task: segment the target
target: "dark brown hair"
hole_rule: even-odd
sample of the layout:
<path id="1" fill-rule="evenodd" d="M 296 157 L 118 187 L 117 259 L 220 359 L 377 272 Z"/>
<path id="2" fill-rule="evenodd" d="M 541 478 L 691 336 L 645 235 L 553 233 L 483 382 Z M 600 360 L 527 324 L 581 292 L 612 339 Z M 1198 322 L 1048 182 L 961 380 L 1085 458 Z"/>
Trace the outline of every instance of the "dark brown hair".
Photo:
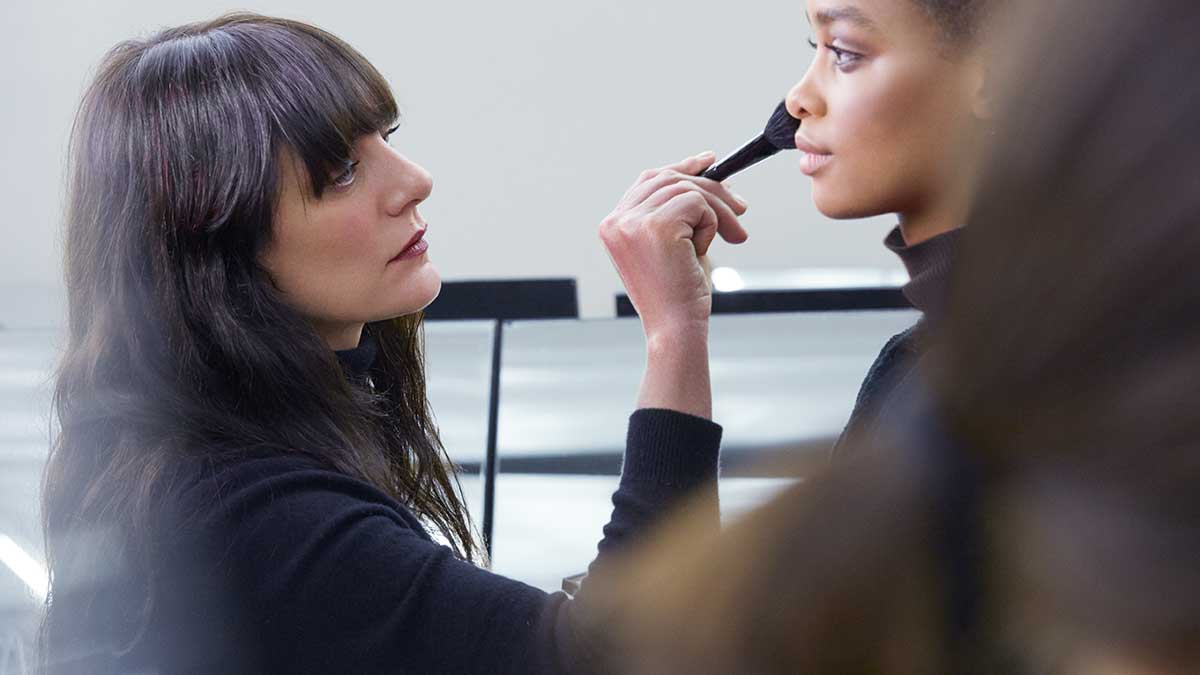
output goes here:
<path id="1" fill-rule="evenodd" d="M 108 548 L 144 580 L 140 616 L 112 622 L 117 645 L 134 639 L 154 600 L 154 570 L 143 568 L 155 539 L 154 515 L 170 497 L 184 459 L 202 458 L 206 465 L 249 455 L 297 453 L 370 483 L 408 506 L 440 532 L 464 559 L 479 556 L 468 515 L 427 405 L 420 314 L 367 325 L 380 350 L 371 374 L 374 388 L 351 385 L 332 352 L 303 317 L 287 305 L 258 260 L 270 237 L 280 177 L 276 159 L 289 152 L 305 166 L 314 196 L 322 194 L 333 168 L 345 165 L 356 138 L 386 129 L 398 118 L 397 106 L 385 81 L 363 56 L 333 35 L 303 23 L 248 14 L 236 14 L 162 31 L 149 39 L 124 42 L 107 54 L 79 110 L 74 132 L 65 262 L 69 317 L 67 347 L 57 376 L 55 407 L 60 428 L 46 469 L 43 504 L 48 560 L 55 584 L 48 601 L 45 635 L 55 637 L 61 592 L 81 587 L 72 576 L 90 553 L 72 542 Z"/>

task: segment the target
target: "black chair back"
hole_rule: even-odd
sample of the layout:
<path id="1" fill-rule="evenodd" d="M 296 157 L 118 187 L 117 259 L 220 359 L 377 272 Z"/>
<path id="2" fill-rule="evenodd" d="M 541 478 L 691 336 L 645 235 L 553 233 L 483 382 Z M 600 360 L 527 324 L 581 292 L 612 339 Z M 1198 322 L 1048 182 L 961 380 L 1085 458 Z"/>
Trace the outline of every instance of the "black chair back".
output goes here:
<path id="1" fill-rule="evenodd" d="M 453 281 L 443 282 L 440 295 L 424 312 L 426 320 L 464 320 L 473 319 L 518 320 L 562 318 L 578 318 L 579 313 L 575 278 L 551 278 L 547 279 L 520 279 Z"/>

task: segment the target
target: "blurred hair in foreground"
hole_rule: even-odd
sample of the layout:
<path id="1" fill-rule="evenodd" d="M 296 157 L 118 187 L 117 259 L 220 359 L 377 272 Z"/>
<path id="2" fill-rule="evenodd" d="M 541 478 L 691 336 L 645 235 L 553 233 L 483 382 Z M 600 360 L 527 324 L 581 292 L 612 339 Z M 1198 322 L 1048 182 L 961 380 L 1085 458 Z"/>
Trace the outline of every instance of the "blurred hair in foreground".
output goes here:
<path id="1" fill-rule="evenodd" d="M 1200 308 L 1200 6 L 1192 0 L 1064 0 L 1022 3 L 1003 44 L 1016 63 L 997 68 L 1001 127 L 970 219 L 946 325 L 924 369 L 933 409 L 895 430 L 895 443 L 826 470 L 717 535 L 679 523 L 667 543 L 643 554 L 640 582 L 617 591 L 621 620 L 609 616 L 630 673 L 1182 673 L 1200 670 Z M 936 420 L 947 454 L 923 446 L 928 419 Z M 978 619 L 966 631 L 954 619 L 965 604 Z M 946 531 L 948 522 L 972 526 L 966 540 Z M 979 582 L 962 596 L 964 563 Z M 971 514 L 957 513 L 963 492 L 971 492 Z M 966 555 L 945 544 L 967 541 Z"/>

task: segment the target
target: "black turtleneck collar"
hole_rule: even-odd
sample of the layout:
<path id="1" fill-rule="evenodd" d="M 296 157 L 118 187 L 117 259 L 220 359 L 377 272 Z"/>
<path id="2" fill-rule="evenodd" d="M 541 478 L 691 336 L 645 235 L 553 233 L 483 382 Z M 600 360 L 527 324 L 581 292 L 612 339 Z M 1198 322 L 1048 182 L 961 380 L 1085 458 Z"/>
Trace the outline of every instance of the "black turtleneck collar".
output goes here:
<path id="1" fill-rule="evenodd" d="M 353 381 L 360 382 L 366 379 L 372 366 L 376 359 L 378 349 L 376 340 L 364 326 L 359 344 L 351 349 L 334 351 L 336 356 L 348 378 Z"/>
<path id="2" fill-rule="evenodd" d="M 884 245 L 899 256 L 911 279 L 901 290 L 910 303 L 924 314 L 935 317 L 940 315 L 947 299 L 950 272 L 959 244 L 962 228 L 951 230 L 914 245 L 906 246 L 899 225 L 885 237 Z"/>

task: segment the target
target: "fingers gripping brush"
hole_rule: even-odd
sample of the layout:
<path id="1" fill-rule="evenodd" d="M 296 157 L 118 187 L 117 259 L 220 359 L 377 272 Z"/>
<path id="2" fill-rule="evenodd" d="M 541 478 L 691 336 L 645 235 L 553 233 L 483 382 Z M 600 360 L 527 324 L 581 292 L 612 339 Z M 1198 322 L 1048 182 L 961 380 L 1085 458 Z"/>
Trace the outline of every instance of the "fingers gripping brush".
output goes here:
<path id="1" fill-rule="evenodd" d="M 781 102 L 771 116 L 763 132 L 740 148 L 705 171 L 702 176 L 719 182 L 783 150 L 795 149 L 795 135 L 802 121 L 791 116 L 786 110 L 785 103 Z"/>

